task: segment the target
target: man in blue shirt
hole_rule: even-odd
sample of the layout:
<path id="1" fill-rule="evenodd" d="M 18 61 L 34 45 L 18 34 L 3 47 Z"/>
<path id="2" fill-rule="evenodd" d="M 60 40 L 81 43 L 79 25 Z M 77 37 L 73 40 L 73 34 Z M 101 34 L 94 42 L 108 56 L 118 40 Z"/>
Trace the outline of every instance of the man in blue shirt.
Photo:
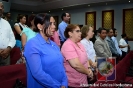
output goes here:
<path id="1" fill-rule="evenodd" d="M 64 35 L 64 32 L 70 20 L 70 16 L 69 13 L 63 13 L 61 17 L 62 21 L 59 25 L 58 27 L 59 29 L 58 30 L 61 42 L 61 47 L 62 45 L 65 41 L 66 39 Z"/>
<path id="2" fill-rule="evenodd" d="M 117 35 L 117 31 L 114 27 L 113 29 L 114 37 L 113 35 L 112 39 L 114 43 L 118 53 L 119 53 L 120 56 L 122 56 L 122 52 L 119 47 L 117 39 L 116 40 Z"/>

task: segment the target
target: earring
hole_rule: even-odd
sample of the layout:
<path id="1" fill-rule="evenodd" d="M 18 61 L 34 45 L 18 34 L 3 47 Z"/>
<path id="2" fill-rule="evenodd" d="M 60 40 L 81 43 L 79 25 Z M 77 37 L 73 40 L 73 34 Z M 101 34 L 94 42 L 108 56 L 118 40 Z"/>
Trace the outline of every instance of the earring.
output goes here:
<path id="1" fill-rule="evenodd" d="M 41 31 L 42 31 L 42 29 L 38 29 Z"/>

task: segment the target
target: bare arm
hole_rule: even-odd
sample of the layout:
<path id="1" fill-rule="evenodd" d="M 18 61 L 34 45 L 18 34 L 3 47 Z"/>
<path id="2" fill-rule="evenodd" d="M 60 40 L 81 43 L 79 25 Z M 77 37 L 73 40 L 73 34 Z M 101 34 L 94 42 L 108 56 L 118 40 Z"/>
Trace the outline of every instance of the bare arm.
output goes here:
<path id="1" fill-rule="evenodd" d="M 68 60 L 68 61 L 73 68 L 79 72 L 85 74 L 89 76 L 89 77 L 93 75 L 91 72 L 91 70 L 89 70 L 89 69 L 84 67 L 80 62 L 78 59 L 79 58 L 74 58 L 76 59 L 72 59 Z"/>
<path id="2" fill-rule="evenodd" d="M 23 49 L 25 45 L 27 40 L 27 35 L 26 37 L 25 33 L 22 33 L 21 39 L 22 43 L 22 45 Z"/>
<path id="3" fill-rule="evenodd" d="M 17 33 L 20 34 L 22 32 L 19 26 L 17 25 L 14 26 L 14 27 Z"/>

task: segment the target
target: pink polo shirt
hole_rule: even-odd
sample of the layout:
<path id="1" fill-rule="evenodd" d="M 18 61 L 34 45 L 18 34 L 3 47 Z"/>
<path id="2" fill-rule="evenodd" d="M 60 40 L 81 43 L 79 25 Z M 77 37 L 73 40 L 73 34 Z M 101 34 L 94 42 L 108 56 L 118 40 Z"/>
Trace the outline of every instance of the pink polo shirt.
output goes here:
<path id="1" fill-rule="evenodd" d="M 60 46 L 60 42 L 59 35 L 57 32 L 58 31 L 55 31 L 53 36 L 51 37 L 51 41 L 52 40 L 59 46 Z"/>
<path id="2" fill-rule="evenodd" d="M 86 52 L 84 48 L 80 42 L 79 41 L 78 46 L 72 41 L 69 39 L 67 39 L 64 43 L 61 49 L 61 51 L 63 55 L 65 60 L 64 59 L 64 64 L 66 71 L 66 72 L 68 79 L 68 85 L 72 87 L 80 87 L 81 84 L 88 84 L 87 81 L 87 75 L 81 73 L 77 71 L 73 68 L 71 67 L 68 61 L 68 60 L 76 58 L 78 58 L 82 65 L 86 68 L 88 67 L 87 61 L 88 61 Z"/>

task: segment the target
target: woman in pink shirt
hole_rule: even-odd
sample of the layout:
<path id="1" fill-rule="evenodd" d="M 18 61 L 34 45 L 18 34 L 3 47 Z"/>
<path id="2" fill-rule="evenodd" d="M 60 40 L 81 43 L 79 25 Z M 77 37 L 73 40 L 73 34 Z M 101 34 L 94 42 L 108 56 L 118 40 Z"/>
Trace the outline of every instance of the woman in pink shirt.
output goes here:
<path id="1" fill-rule="evenodd" d="M 55 31 L 53 36 L 51 38 L 52 42 L 53 40 L 60 48 L 60 42 L 59 35 L 57 31 Z"/>
<path id="2" fill-rule="evenodd" d="M 61 49 L 61 51 L 63 55 L 65 60 L 64 59 L 64 64 L 66 71 L 68 79 L 68 82 L 69 88 L 73 87 L 71 88 L 84 87 L 81 85 L 86 84 L 86 85 L 88 84 L 87 79 L 87 75 L 89 78 L 93 78 L 92 70 L 89 68 L 88 70 L 88 67 L 90 67 L 89 63 L 88 65 L 88 60 L 86 52 L 83 46 L 79 41 L 81 40 L 81 33 L 80 28 L 76 25 L 71 24 L 67 26 L 65 31 L 64 34 L 66 38 L 68 38 L 64 43 Z"/>

